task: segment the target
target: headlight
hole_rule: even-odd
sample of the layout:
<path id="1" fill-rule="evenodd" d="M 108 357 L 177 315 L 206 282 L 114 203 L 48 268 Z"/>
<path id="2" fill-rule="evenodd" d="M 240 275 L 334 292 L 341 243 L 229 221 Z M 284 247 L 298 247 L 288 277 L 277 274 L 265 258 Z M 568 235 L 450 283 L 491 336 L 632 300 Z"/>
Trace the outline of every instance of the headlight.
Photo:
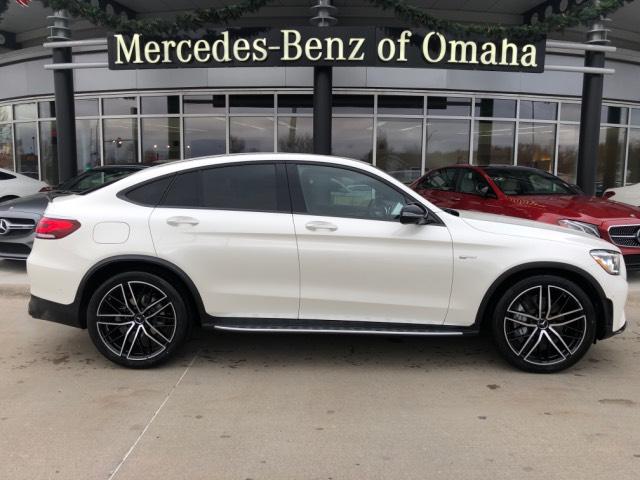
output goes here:
<path id="1" fill-rule="evenodd" d="M 596 262 L 608 273 L 612 275 L 619 275 L 620 273 L 621 259 L 622 255 L 617 252 L 606 250 L 592 250 L 590 253 Z"/>
<path id="2" fill-rule="evenodd" d="M 579 231 L 596 236 L 596 237 L 600 237 L 599 231 L 597 226 L 592 224 L 587 223 L 573 220 L 566 219 L 562 219 L 558 221 L 559 225 Z"/>

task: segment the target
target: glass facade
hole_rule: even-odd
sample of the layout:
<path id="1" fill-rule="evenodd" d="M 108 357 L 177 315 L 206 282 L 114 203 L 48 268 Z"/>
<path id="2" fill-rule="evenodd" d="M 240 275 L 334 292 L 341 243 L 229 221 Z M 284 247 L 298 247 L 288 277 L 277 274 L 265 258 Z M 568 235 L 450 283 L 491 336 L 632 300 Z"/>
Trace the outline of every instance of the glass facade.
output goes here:
<path id="1" fill-rule="evenodd" d="M 488 164 L 513 164 L 537 167 L 558 175 L 570 183 L 576 182 L 580 111 L 580 103 L 576 98 L 560 99 L 509 95 L 505 96 L 459 92 L 401 92 L 337 89 L 334 97 L 332 151 L 336 155 L 354 158 L 374 164 L 405 182 L 410 182 L 426 170 L 457 163 Z M 308 90 L 256 90 L 237 93 L 201 90 L 174 92 L 114 93 L 76 97 L 78 171 L 97 165 L 164 161 L 218 154 L 242 152 L 284 152 L 311 153 L 313 148 L 313 97 Z M 57 181 L 55 106 L 51 96 L 0 104 L 0 167 L 15 170 L 53 183 Z M 604 102 L 601 118 L 602 124 L 598 154 L 598 189 L 640 182 L 640 105 L 610 103 Z"/>

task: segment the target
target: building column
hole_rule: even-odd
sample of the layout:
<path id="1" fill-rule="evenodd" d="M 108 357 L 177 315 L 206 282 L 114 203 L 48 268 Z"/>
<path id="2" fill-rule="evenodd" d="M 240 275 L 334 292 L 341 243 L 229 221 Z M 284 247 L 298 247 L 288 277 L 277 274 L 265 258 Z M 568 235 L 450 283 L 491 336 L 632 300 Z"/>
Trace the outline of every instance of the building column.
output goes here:
<path id="1" fill-rule="evenodd" d="M 57 69 L 53 70 L 56 118 L 57 144 L 58 181 L 63 182 L 77 174 L 77 161 L 74 92 L 73 69 Z M 65 10 L 57 10 L 52 16 L 48 17 L 51 21 L 49 40 L 54 41 L 70 40 L 69 16 Z M 72 49 L 68 47 L 52 48 L 52 59 L 54 64 L 65 63 L 72 63 Z"/>

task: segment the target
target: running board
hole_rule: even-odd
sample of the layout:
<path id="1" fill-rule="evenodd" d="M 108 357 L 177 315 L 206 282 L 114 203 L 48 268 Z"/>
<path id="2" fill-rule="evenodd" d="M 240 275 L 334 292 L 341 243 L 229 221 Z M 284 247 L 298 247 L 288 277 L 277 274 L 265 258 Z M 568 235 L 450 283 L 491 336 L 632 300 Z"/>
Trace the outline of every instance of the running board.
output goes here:
<path id="1" fill-rule="evenodd" d="M 345 321 L 317 320 L 299 321 L 276 319 L 261 320 L 257 319 L 223 319 L 217 318 L 211 320 L 202 326 L 226 331 L 247 332 L 292 333 L 360 334 L 377 335 L 422 336 L 451 336 L 474 335 L 479 332 L 473 327 L 459 327 L 432 325 L 421 325 L 401 323 Z"/>

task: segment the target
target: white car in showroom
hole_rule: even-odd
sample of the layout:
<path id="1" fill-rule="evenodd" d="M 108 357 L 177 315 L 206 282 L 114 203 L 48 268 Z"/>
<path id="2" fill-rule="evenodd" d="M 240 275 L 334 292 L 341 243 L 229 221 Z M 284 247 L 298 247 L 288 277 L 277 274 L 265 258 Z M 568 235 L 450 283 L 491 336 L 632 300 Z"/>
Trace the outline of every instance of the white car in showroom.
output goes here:
<path id="1" fill-rule="evenodd" d="M 604 192 L 603 197 L 610 200 L 627 204 L 634 206 L 640 207 L 640 183 L 635 184 L 622 187 L 608 189 Z"/>
<path id="2" fill-rule="evenodd" d="M 491 331 L 501 355 L 518 368 L 535 372 L 555 372 L 577 363 L 594 342 L 620 332 L 625 328 L 626 271 L 618 248 L 593 236 L 537 222 L 480 213 L 442 211 L 398 181 L 369 164 L 353 160 L 301 154 L 253 154 L 195 159 L 151 167 L 91 193 L 57 198 L 49 206 L 37 227 L 37 237 L 27 265 L 31 284 L 30 315 L 86 329 L 98 350 L 113 362 L 130 367 L 149 367 L 170 358 L 184 341 L 192 325 L 244 332 L 352 333 L 427 336 L 476 334 L 484 327 Z"/>
<path id="3" fill-rule="evenodd" d="M 10 200 L 35 194 L 41 191 L 44 191 L 50 187 L 46 183 L 12 171 L 0 168 L 0 203 Z"/>

